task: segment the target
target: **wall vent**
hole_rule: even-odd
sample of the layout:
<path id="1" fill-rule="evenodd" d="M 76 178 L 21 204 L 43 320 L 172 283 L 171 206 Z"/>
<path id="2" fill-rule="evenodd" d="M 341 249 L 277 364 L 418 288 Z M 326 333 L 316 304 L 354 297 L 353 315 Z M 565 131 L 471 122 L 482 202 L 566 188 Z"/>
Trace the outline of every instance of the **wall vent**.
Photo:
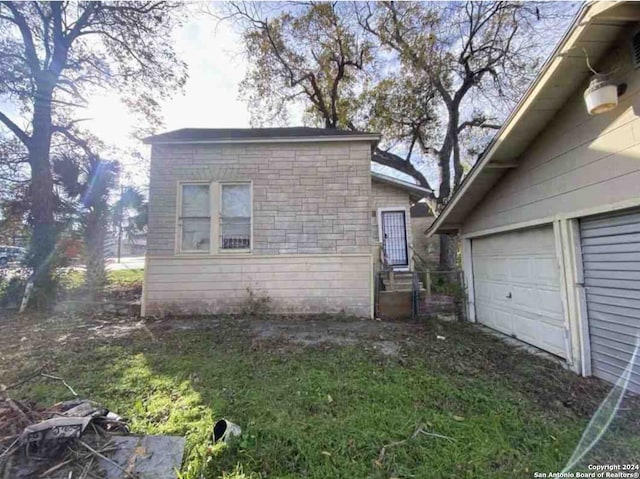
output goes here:
<path id="1" fill-rule="evenodd" d="M 633 67 L 637 69 L 640 67 L 640 30 L 636 30 L 633 34 L 631 38 L 631 47 L 632 59 Z"/>

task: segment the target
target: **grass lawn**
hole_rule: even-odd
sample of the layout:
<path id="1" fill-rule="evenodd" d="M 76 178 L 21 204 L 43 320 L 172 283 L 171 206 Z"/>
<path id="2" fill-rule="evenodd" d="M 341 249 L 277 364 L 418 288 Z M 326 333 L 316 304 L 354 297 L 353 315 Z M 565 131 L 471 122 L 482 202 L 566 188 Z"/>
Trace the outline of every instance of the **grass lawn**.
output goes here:
<path id="1" fill-rule="evenodd" d="M 107 285 L 114 287 L 127 287 L 135 285 L 141 285 L 144 278 L 144 269 L 121 269 L 123 270 L 107 271 Z M 63 289 L 71 290 L 81 288 L 85 277 L 85 271 L 81 270 L 70 270 L 70 271 L 60 274 L 59 280 Z"/>
<path id="2" fill-rule="evenodd" d="M 25 335 L 21 345 L 1 343 L 0 383 L 10 383 L 49 359 L 79 394 L 102 403 L 129 419 L 133 433 L 184 435 L 188 439 L 182 478 L 507 478 L 533 477 L 533 471 L 560 471 L 571 455 L 591 415 L 610 387 L 598 380 L 579 378 L 555 364 L 513 349 L 468 324 L 430 322 L 422 324 L 316 321 L 310 333 L 303 321 L 279 322 L 232 318 L 174 319 L 141 323 L 126 334 L 85 337 L 87 327 L 64 331 L 65 319 L 43 328 L 53 331 L 45 338 L 25 331 L 29 323 L 0 317 L 0 337 Z M 640 414 L 636 402 L 627 403 L 598 449 L 586 459 L 605 463 L 640 462 Z M 32 398 L 47 404 L 69 398 L 69 391 L 59 384 L 39 381 L 12 391 L 13 398 Z M 242 426 L 242 438 L 230 446 L 211 445 L 212 422 L 224 417 Z M 410 439 L 417 427 L 452 439 L 423 435 Z M 321 340 L 327 336 L 342 340 Z"/>
<path id="3" fill-rule="evenodd" d="M 121 269 L 123 270 L 107 271 L 107 279 L 104 291 L 104 298 L 111 301 L 126 301 L 139 300 L 142 288 L 142 284 L 144 279 L 144 269 Z M 58 278 L 59 284 L 59 299 L 83 300 L 86 299 L 86 292 L 84 288 L 84 282 L 86 273 L 82 270 L 71 270 L 61 273 Z"/>
<path id="4" fill-rule="evenodd" d="M 107 274 L 107 280 L 110 285 L 124 287 L 128 287 L 134 285 L 141 285 L 144 279 L 144 269 L 123 269 L 121 270 L 109 271 Z"/>

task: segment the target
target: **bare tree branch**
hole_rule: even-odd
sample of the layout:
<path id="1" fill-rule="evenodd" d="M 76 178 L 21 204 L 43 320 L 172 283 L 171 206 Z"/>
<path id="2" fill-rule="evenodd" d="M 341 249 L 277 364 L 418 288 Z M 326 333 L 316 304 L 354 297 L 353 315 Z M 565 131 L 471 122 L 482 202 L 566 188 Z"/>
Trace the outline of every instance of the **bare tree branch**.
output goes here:
<path id="1" fill-rule="evenodd" d="M 0 120 L 27 148 L 30 144 L 30 138 L 28 134 L 23 130 L 7 116 L 2 112 L 0 110 Z"/>

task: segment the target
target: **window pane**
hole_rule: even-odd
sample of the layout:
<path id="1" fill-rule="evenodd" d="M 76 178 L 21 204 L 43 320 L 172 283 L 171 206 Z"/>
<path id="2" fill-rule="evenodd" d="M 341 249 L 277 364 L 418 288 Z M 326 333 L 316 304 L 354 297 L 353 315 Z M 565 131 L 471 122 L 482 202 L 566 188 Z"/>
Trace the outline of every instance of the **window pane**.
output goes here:
<path id="1" fill-rule="evenodd" d="M 250 218 L 227 218 L 221 220 L 221 236 L 220 247 L 223 249 L 248 249 L 251 247 L 250 242 Z"/>
<path id="2" fill-rule="evenodd" d="M 222 205 L 221 212 L 223 217 L 240 217 L 249 218 L 251 215 L 250 192 L 250 184 L 244 184 L 242 185 L 222 185 Z"/>
<path id="3" fill-rule="evenodd" d="M 210 215 L 209 210 L 210 201 L 209 200 L 209 185 L 183 185 L 182 194 L 182 217 L 202 217 Z"/>
<path id="4" fill-rule="evenodd" d="M 184 219 L 182 222 L 182 251 L 209 251 L 210 239 L 210 219 Z"/>

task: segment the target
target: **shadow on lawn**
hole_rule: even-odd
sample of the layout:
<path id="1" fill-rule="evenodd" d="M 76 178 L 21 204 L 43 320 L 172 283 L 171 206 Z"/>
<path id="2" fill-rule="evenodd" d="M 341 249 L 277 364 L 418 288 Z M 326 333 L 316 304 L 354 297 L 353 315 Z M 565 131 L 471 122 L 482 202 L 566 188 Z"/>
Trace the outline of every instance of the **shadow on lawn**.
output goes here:
<path id="1" fill-rule="evenodd" d="M 133 431 L 150 434 L 176 434 L 186 436 L 188 445 L 184 477 L 373 477 L 493 478 L 531 477 L 534 471 L 559 471 L 569 457 L 591 415 L 610 387 L 598 380 L 580 378 L 552 363 L 516 350 L 466 324 L 433 322 L 377 331 L 365 322 L 367 332 L 356 345 L 341 347 L 325 344 L 310 348 L 291 343 L 285 333 L 268 341 L 256 340 L 250 320 L 213 319 L 169 320 L 149 324 L 147 330 L 134 332 L 128 337 L 92 345 L 75 343 L 72 349 L 56 354 L 59 371 L 81 393 L 130 418 Z M 637 430 L 640 425 L 637 401 L 626 402 L 611 434 L 617 441 L 608 440 L 586 461 L 639 462 Z M 230 447 L 211 446 L 212 423 L 223 416 L 242 426 L 244 432 L 238 442 Z M 46 384 L 31 384 L 21 392 L 46 403 L 66 398 L 68 391 Z M 380 334 L 402 346 L 402 355 L 387 357 L 366 349 L 372 339 L 380 339 Z M 425 430 L 451 438 L 422 437 L 387 446 L 408 439 L 420 424 Z"/>

